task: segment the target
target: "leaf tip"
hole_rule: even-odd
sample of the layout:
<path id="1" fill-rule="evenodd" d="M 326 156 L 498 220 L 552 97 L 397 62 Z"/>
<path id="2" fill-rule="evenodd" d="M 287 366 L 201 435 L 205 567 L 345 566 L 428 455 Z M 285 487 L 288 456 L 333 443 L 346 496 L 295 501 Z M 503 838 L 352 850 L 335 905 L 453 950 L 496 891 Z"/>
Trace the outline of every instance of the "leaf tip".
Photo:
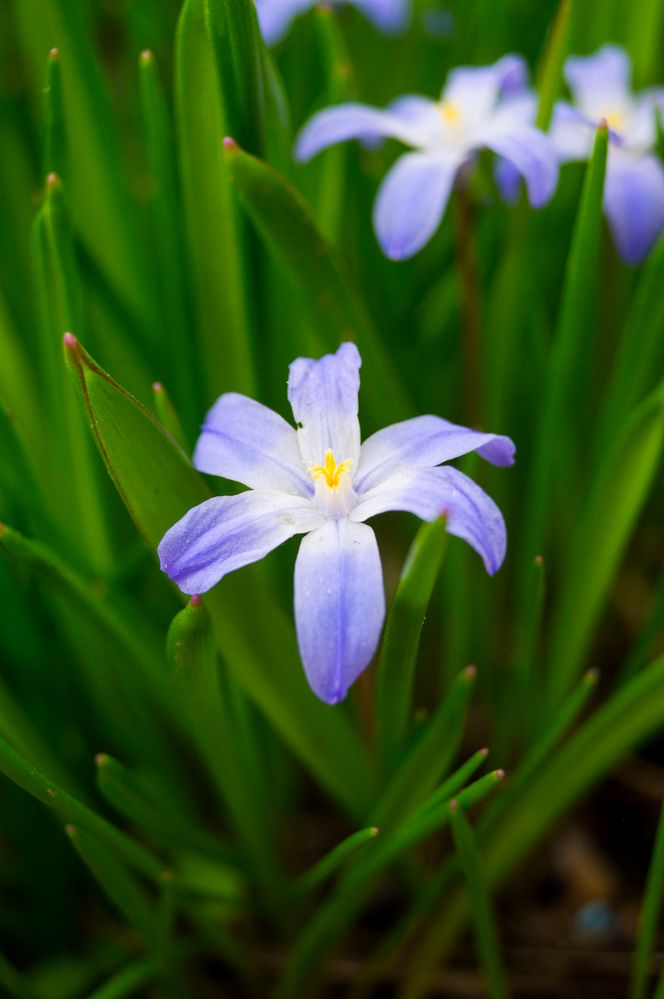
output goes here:
<path id="1" fill-rule="evenodd" d="M 139 60 L 139 65 L 143 66 L 152 64 L 154 60 L 154 56 L 153 52 L 149 49 L 145 49 L 140 53 Z"/>
<path id="2" fill-rule="evenodd" d="M 543 557 L 540 553 L 534 557 L 533 563 L 536 568 L 541 568 L 543 565 Z"/>
<path id="3" fill-rule="evenodd" d="M 155 381 L 152 385 L 152 391 L 156 394 L 163 393 L 164 389 L 163 385 L 160 381 Z"/>
<path id="4" fill-rule="evenodd" d="M 66 332 L 63 337 L 63 343 L 65 347 L 69 350 L 78 350 L 78 343 L 77 339 L 72 332 Z"/>
<path id="5" fill-rule="evenodd" d="M 490 752 L 490 751 L 489 747 L 484 747 L 479 750 L 479 754 L 484 758 L 487 758 Z"/>
<path id="6" fill-rule="evenodd" d="M 198 594 L 191 595 L 191 597 L 189 602 L 191 606 L 195 608 L 202 607 L 203 603 L 202 597 Z"/>
<path id="7" fill-rule="evenodd" d="M 60 50 L 56 47 L 52 47 L 49 51 L 48 55 L 49 59 L 54 61 L 58 59 L 60 55 Z"/>
<path id="8" fill-rule="evenodd" d="M 496 781 L 500 781 L 504 779 L 506 775 L 504 769 L 498 769 L 493 772 L 493 776 Z"/>
<path id="9" fill-rule="evenodd" d="M 225 136 L 223 139 L 223 147 L 225 151 L 230 152 L 238 150 L 239 147 L 237 143 L 233 138 L 229 136 Z"/>
<path id="10" fill-rule="evenodd" d="M 454 800 L 450 801 L 449 806 L 450 811 L 454 813 L 458 810 L 459 805 L 457 799 L 452 799 Z"/>
<path id="11" fill-rule="evenodd" d="M 94 760 L 96 764 L 99 768 L 103 768 L 107 766 L 109 762 L 109 756 L 104 753 L 99 753 L 95 755 Z"/>
<path id="12" fill-rule="evenodd" d="M 68 837 L 72 839 L 76 836 L 77 832 L 77 827 L 71 823 L 67 823 L 65 826 L 65 831 Z"/>
<path id="13" fill-rule="evenodd" d="M 472 681 L 476 678 L 477 674 L 477 666 L 474 664 L 470 664 L 464 668 L 463 673 L 464 678 L 470 681 Z"/>
<path id="14" fill-rule="evenodd" d="M 46 187 L 49 192 L 53 192 L 58 190 L 60 186 L 61 182 L 60 177 L 56 172 L 52 171 L 53 172 L 49 172 L 46 178 Z"/>

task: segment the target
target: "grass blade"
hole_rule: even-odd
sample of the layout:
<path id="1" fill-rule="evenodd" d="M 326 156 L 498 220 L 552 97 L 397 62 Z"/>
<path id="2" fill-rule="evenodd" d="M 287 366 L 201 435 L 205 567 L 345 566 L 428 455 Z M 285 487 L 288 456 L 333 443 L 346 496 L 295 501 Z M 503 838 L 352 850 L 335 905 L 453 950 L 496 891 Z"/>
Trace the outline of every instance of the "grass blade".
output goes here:
<path id="1" fill-rule="evenodd" d="M 384 764 L 391 769 L 403 741 L 411 711 L 415 667 L 423 624 L 436 579 L 441 567 L 446 541 L 445 522 L 443 518 L 431 523 L 426 523 L 421 526 L 409 551 L 388 616 L 383 640 L 378 677 L 377 700 L 377 728 L 380 756 Z"/>
<path id="2" fill-rule="evenodd" d="M 630 999 L 645 999 L 649 977 L 657 927 L 660 917 L 664 900 L 664 806 L 661 810 L 648 873 L 643 903 L 639 918 L 639 923 L 630 984 Z"/>

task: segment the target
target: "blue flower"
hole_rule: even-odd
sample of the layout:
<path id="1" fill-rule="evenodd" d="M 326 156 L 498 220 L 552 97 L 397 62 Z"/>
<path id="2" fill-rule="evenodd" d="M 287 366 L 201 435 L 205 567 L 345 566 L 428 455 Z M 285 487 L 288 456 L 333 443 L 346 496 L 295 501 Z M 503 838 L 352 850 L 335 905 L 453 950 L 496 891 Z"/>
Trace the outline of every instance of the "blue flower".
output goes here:
<path id="1" fill-rule="evenodd" d="M 524 179 L 532 206 L 541 207 L 554 193 L 558 174 L 557 159 L 548 137 L 534 127 L 535 97 L 525 89 L 526 71 L 522 58 L 509 54 L 490 67 L 458 68 L 451 72 L 439 101 L 413 95 L 402 97 L 384 111 L 356 103 L 331 107 L 316 114 L 300 133 L 295 150 L 296 160 L 305 161 L 332 144 L 354 138 L 372 141 L 384 137 L 393 137 L 417 150 L 399 158 L 384 180 L 374 205 L 374 225 L 379 243 L 387 256 L 396 260 L 412 256 L 428 242 L 441 222 L 455 180 L 461 168 L 472 161 L 482 147 L 493 151 Z M 505 174 L 497 174 L 500 184 Z"/>
<path id="2" fill-rule="evenodd" d="M 664 109 L 664 88 L 651 88 L 633 96 L 630 85 L 631 67 L 626 53 L 618 46 L 606 45 L 591 57 L 567 59 L 565 73 L 575 104 L 560 102 L 555 107 L 551 135 L 561 162 L 588 158 L 591 152 L 595 130 L 604 118 L 609 126 L 610 141 L 604 193 L 604 208 L 617 250 L 626 263 L 637 264 L 644 260 L 664 228 L 664 168 L 654 152 L 657 135 L 657 107 Z"/>
<path id="3" fill-rule="evenodd" d="M 280 41 L 287 32 L 294 18 L 317 4 L 320 0 L 255 0 L 260 28 L 267 45 L 273 45 Z M 346 4 L 356 7 L 382 31 L 388 34 L 397 34 L 405 28 L 409 12 L 409 0 L 334 0 L 334 4 L 340 6 Z"/>
<path id="4" fill-rule="evenodd" d="M 474 450 L 496 466 L 512 465 L 515 445 L 508 438 L 471 430 L 431 415 L 407 420 L 374 433 L 361 445 L 358 409 L 360 355 L 353 343 L 343 343 L 336 353 L 317 360 L 299 358 L 290 365 L 288 396 L 298 429 L 261 404 L 236 393 L 223 394 L 207 415 L 194 455 L 194 465 L 201 471 L 231 479 L 250 487 L 239 495 L 215 497 L 192 509 L 166 533 L 159 546 L 160 566 L 186 594 L 206 592 L 228 573 L 258 560 L 294 535 L 304 534 L 295 565 L 294 602 L 299 649 L 310 686 L 317 696 L 329 704 L 339 702 L 375 653 L 384 619 L 385 605 L 381 564 L 374 531 L 364 522 L 385 511 L 406 510 L 429 522 L 445 513 L 448 532 L 465 540 L 480 554 L 490 575 L 497 571 L 505 557 L 506 535 L 503 517 L 493 501 L 466 475 L 441 463 Z"/>

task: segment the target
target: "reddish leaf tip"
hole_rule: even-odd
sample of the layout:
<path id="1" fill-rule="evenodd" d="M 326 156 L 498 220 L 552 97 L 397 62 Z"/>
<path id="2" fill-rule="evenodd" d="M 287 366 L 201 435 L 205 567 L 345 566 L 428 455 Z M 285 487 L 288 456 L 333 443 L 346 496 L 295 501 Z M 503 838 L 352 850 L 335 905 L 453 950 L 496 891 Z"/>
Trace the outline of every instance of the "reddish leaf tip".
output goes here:
<path id="1" fill-rule="evenodd" d="M 140 54 L 139 60 L 141 64 L 149 64 L 153 62 L 154 58 L 153 52 L 149 49 L 144 49 Z"/>
<path id="2" fill-rule="evenodd" d="M 542 567 L 543 563 L 543 557 L 541 554 L 537 554 L 534 559 L 534 563 L 535 567 L 539 568 Z"/>
<path id="3" fill-rule="evenodd" d="M 223 145 L 224 149 L 229 151 L 237 149 L 238 145 L 234 139 L 229 136 L 223 137 Z"/>
<path id="4" fill-rule="evenodd" d="M 458 807 L 458 802 L 455 798 L 450 802 L 449 807 L 452 812 L 453 812 L 457 811 Z"/>
<path id="5" fill-rule="evenodd" d="M 469 664 L 463 671 L 466 678 L 470 679 L 474 679 L 477 674 L 477 667 L 473 664 Z"/>
<path id="6" fill-rule="evenodd" d="M 484 747 L 479 750 L 480 755 L 481 755 L 485 758 L 488 756 L 490 752 L 489 747 Z"/>
<path id="7" fill-rule="evenodd" d="M 77 338 L 70 332 L 66 332 L 63 337 L 63 343 L 65 347 L 72 350 L 77 349 L 78 345 Z"/>
<path id="8" fill-rule="evenodd" d="M 161 382 L 156 381 L 152 385 L 152 389 L 154 393 L 159 393 L 164 391 L 163 386 Z"/>
<path id="9" fill-rule="evenodd" d="M 50 172 L 46 178 L 46 185 L 48 189 L 53 190 L 57 188 L 60 184 L 60 179 L 59 175 L 55 172 Z"/>
<path id="10" fill-rule="evenodd" d="M 104 753 L 97 753 L 94 758 L 95 762 L 99 767 L 103 767 L 107 765 L 109 761 L 108 755 Z"/>
<path id="11" fill-rule="evenodd" d="M 59 57 L 60 53 L 59 49 L 56 47 L 54 47 L 50 49 L 49 54 L 49 58 L 53 60 L 57 59 Z"/>
<path id="12" fill-rule="evenodd" d="M 370 828 L 371 835 L 374 837 L 379 835 L 380 833 L 380 828 L 376 826 L 374 826 Z"/>
<path id="13" fill-rule="evenodd" d="M 190 599 L 190 606 L 197 607 L 202 606 L 203 602 L 202 597 L 198 594 L 193 594 Z"/>
<path id="14" fill-rule="evenodd" d="M 505 776 L 505 771 L 502 769 L 498 769 L 494 771 L 494 777 L 499 780 L 502 780 Z"/>

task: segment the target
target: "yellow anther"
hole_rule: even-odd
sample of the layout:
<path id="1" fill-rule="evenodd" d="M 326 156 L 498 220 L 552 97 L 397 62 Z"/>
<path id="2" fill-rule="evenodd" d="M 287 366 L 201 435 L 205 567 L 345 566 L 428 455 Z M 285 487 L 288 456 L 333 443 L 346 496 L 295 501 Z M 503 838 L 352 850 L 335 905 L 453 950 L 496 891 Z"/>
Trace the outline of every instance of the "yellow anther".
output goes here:
<path id="1" fill-rule="evenodd" d="M 352 463 L 352 459 L 346 459 L 337 464 L 333 451 L 330 449 L 326 449 L 324 460 L 324 465 L 313 465 L 309 470 L 312 477 L 315 481 L 323 476 L 327 486 L 332 489 L 336 488 L 339 486 L 342 475 L 349 469 Z"/>
<path id="2" fill-rule="evenodd" d="M 444 101 L 439 104 L 439 112 L 446 125 L 455 126 L 459 124 L 461 119 L 461 112 L 459 107 L 456 103 L 449 101 Z"/>

